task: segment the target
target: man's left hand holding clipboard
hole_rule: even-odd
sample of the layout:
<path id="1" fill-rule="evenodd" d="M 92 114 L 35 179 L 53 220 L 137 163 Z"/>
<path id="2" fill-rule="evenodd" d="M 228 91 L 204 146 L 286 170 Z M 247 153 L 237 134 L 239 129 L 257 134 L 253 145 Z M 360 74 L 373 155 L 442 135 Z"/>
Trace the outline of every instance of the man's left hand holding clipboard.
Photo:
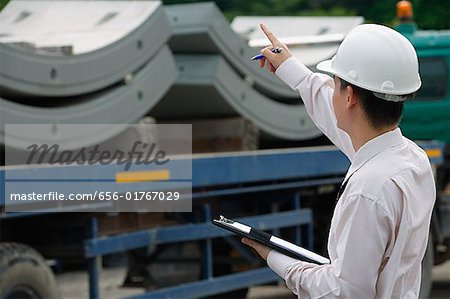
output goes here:
<path id="1" fill-rule="evenodd" d="M 253 240 L 244 237 L 241 239 L 242 243 L 243 243 L 251 247 L 265 260 L 267 260 L 268 254 L 270 253 L 271 249 L 271 248 Z"/>
<path id="2" fill-rule="evenodd" d="M 321 265 L 322 264 L 329 264 L 330 260 L 313 252 L 275 236 L 261 230 L 233 220 L 225 218 L 224 216 L 220 216 L 220 219 L 211 221 L 213 224 L 222 228 L 230 231 L 243 237 L 242 241 L 243 243 L 252 247 L 261 255 L 261 257 L 267 260 L 269 253 L 272 249 L 296 259 Z"/>

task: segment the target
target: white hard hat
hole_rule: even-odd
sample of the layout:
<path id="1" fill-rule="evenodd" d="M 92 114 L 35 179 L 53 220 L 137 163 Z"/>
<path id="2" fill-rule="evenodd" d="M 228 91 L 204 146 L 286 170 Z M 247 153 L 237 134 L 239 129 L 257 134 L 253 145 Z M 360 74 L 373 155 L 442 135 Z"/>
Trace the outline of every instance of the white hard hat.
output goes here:
<path id="1" fill-rule="evenodd" d="M 371 24 L 365 24 L 357 26 L 349 32 L 339 47 L 337 53 L 331 60 L 323 61 L 317 65 L 317 69 L 333 74 L 354 85 L 367 90 L 373 91 L 376 96 L 385 100 L 398 102 L 406 99 L 401 96 L 415 92 L 420 88 L 421 82 L 418 70 L 418 61 L 415 49 L 409 41 L 402 35 L 396 31 L 386 26 Z"/>

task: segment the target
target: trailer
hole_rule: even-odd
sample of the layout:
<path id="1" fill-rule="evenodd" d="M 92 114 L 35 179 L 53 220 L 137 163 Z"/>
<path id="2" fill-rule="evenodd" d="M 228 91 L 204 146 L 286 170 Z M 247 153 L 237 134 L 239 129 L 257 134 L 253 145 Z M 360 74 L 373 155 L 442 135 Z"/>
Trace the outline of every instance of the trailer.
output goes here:
<path id="1" fill-rule="evenodd" d="M 57 294 L 57 290 L 48 291 L 53 287 L 57 287 L 50 271 L 38 251 L 47 259 L 59 260 L 64 264 L 65 252 L 75 253 L 72 248 L 77 248 L 78 259 L 86 259 L 89 276 L 89 298 L 100 298 L 99 281 L 102 257 L 109 254 L 145 248 L 148 257 L 162 251 L 172 244 L 179 246 L 184 243 L 193 242 L 201 252 L 196 262 L 200 268 L 199 276 L 188 282 L 157 289 L 128 298 L 196 298 L 238 290 L 244 290 L 253 285 L 269 283 L 279 280 L 276 274 L 259 262 L 257 258 L 230 233 L 213 226 L 210 221 L 223 214 L 261 229 L 270 231 L 306 248 L 324 253 L 324 240 L 314 240 L 320 229 L 325 235 L 328 231 L 323 224 L 324 218 L 330 219 L 322 207 L 328 205 L 327 209 L 332 211 L 336 191 L 349 165 L 347 158 L 336 147 L 318 147 L 252 151 L 218 154 L 193 154 L 192 159 L 192 190 L 193 206 L 192 213 L 179 213 L 170 219 L 178 219 L 170 224 L 154 226 L 146 229 L 137 229 L 109 234 L 102 233 L 99 224 L 100 214 L 83 214 L 61 211 L 55 215 L 48 212 L 31 212 L 1 213 L 0 218 L 2 229 L 2 272 L 0 278 L 0 285 L 6 287 L 4 298 L 12 298 L 16 295 L 26 295 L 31 298 Z M 38 286 L 39 281 L 25 283 L 13 273 L 19 268 L 26 269 L 33 260 L 39 261 L 40 273 L 54 283 Z M 30 169 L 18 167 L 10 168 L 0 171 L 2 184 L 10 183 L 6 171 L 29 181 L 39 178 L 39 172 L 50 171 L 45 168 Z M 443 162 L 443 144 L 438 142 L 427 142 L 422 144 L 435 166 Z M 88 181 L 96 165 L 73 166 L 84 172 Z M 130 184 L 117 183 L 119 193 L 136 189 Z M 109 177 L 113 178 L 122 168 L 108 168 Z M 246 271 L 235 272 L 231 269 L 238 264 L 246 265 Z M 52 170 L 61 172 L 74 171 L 71 167 L 60 167 Z M 47 246 L 43 243 L 58 240 L 59 245 Z M 3 208 L 6 195 L 2 191 L 1 200 Z M 181 258 L 175 261 L 181 264 L 186 261 Z M 233 258 L 231 252 L 238 252 L 237 257 Z M 78 237 L 74 232 L 85 231 Z M 45 219 L 54 225 L 45 225 Z M 151 212 L 146 217 L 153 217 Z"/>

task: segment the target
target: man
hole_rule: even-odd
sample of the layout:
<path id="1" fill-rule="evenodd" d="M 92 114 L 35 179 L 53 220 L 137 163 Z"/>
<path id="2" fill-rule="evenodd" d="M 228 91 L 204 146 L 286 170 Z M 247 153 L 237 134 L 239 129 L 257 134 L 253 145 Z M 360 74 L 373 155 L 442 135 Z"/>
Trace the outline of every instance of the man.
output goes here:
<path id="1" fill-rule="evenodd" d="M 265 65 L 288 85 L 299 93 L 311 118 L 327 137 L 346 154 L 352 163 L 344 180 L 332 220 L 329 234 L 328 249 L 331 265 L 315 265 L 290 258 L 249 239 L 241 240 L 246 244 L 255 248 L 273 270 L 285 280 L 288 287 L 300 298 L 418 298 L 421 276 L 421 262 L 427 247 L 429 225 L 435 197 L 435 187 L 431 167 L 425 152 L 414 143 L 403 136 L 398 126 L 403 108 L 403 101 L 417 91 L 421 85 L 416 52 L 407 39 L 395 31 L 385 26 L 368 24 L 355 27 L 345 38 L 333 59 L 316 65 L 318 69 L 333 74 L 334 79 L 326 75 L 312 72 L 290 54 L 288 49 L 264 25 L 260 25 L 273 46 L 262 50 L 265 59 L 260 62 L 261 68 Z M 282 48 L 281 53 L 272 53 L 271 48 Z"/>

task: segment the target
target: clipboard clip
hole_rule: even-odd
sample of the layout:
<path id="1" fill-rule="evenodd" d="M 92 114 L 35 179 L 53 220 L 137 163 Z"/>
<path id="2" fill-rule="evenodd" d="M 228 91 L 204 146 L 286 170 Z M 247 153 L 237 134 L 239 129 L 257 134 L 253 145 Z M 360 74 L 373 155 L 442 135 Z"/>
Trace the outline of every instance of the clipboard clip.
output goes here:
<path id="1" fill-rule="evenodd" d="M 219 221 L 222 222 L 230 224 L 232 224 L 235 222 L 232 220 L 228 219 L 221 215 L 220 214 Z"/>

